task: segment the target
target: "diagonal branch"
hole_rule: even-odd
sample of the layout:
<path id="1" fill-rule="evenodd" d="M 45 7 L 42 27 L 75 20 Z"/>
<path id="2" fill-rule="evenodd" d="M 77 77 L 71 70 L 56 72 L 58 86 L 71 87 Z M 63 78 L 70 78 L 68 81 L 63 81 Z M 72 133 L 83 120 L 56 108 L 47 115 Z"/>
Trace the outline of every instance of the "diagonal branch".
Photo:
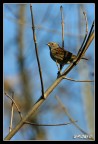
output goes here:
<path id="1" fill-rule="evenodd" d="M 13 117 L 14 107 L 13 108 L 14 104 L 12 100 L 11 107 L 11 120 L 9 128 L 9 132 L 11 132 L 12 128 Z M 12 92 L 12 99 L 14 99 L 14 92 Z"/>
<path id="2" fill-rule="evenodd" d="M 80 126 L 75 123 L 73 118 L 72 118 L 68 112 L 66 107 L 65 107 L 57 95 L 56 98 L 62 108 L 69 119 L 71 123 L 72 122 L 75 127 L 77 127 L 78 131 L 79 129 L 83 134 L 90 135 L 88 133 L 83 130 Z M 94 138 L 92 136 L 90 139 L 94 140 Z"/>
<path id="3" fill-rule="evenodd" d="M 38 66 L 40 78 L 41 83 L 42 95 L 44 99 L 44 88 L 43 84 L 42 73 L 39 59 L 38 54 L 38 48 L 36 38 L 35 28 L 34 23 L 34 18 L 32 9 L 32 5 L 30 4 L 31 17 L 32 21 L 32 25 L 33 37 L 34 42 L 35 46 L 36 57 L 37 59 Z"/>

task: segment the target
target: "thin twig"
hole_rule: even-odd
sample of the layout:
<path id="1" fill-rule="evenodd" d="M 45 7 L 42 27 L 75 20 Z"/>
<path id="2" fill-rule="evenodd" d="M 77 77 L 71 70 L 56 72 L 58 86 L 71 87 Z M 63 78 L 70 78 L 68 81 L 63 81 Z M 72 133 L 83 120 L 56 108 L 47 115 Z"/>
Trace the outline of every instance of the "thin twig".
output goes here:
<path id="1" fill-rule="evenodd" d="M 64 49 L 64 19 L 63 8 L 64 7 L 60 6 L 61 16 L 61 20 L 62 32 L 62 49 Z M 60 74 L 61 76 L 61 70 L 63 67 L 62 63 L 61 65 L 60 63 L 60 67 L 57 74 L 57 79 L 59 76 Z"/>
<path id="2" fill-rule="evenodd" d="M 90 44 L 94 38 L 94 31 L 93 30 L 94 26 L 94 22 L 93 21 L 92 26 L 90 30 L 89 34 L 84 46 L 83 47 L 80 53 L 78 53 L 77 58 L 75 62 L 76 63 L 83 57 Z"/>
<path id="3" fill-rule="evenodd" d="M 13 103 L 14 103 L 17 110 L 19 114 L 21 119 L 22 119 L 22 115 L 20 110 L 17 105 L 14 99 L 12 99 L 6 92 L 5 94 L 6 96 L 11 99 Z"/>
<path id="4" fill-rule="evenodd" d="M 60 6 L 61 15 L 61 19 L 62 29 L 62 47 L 64 50 L 64 19 L 63 12 L 63 8 L 64 7 Z"/>
<path id="5" fill-rule="evenodd" d="M 26 121 L 23 123 L 32 125 L 37 126 L 61 126 L 71 124 L 72 122 L 65 123 L 57 124 L 41 124 L 33 123 Z M 73 121 L 76 122 L 78 121 Z"/>
<path id="6" fill-rule="evenodd" d="M 11 120 L 9 128 L 9 132 L 11 132 L 12 128 L 13 115 L 14 108 L 13 107 L 14 105 L 13 100 L 11 106 L 12 106 L 11 109 Z M 14 92 L 12 92 L 12 99 L 14 99 Z"/>
<path id="7" fill-rule="evenodd" d="M 65 79 L 76 82 L 93 82 L 95 81 L 87 80 L 77 80 L 70 78 L 64 76 L 63 79 Z"/>
<path id="8" fill-rule="evenodd" d="M 73 124 L 74 126 L 75 124 L 75 128 L 76 127 L 84 134 L 89 135 L 89 134 L 79 127 L 74 121 L 74 120 L 70 115 L 67 110 L 67 109 L 61 101 L 57 95 L 56 98 L 58 102 L 64 111 L 66 115 L 67 115 L 69 119 Z M 92 137 L 88 138 L 94 140 L 94 138 Z"/>
<path id="9" fill-rule="evenodd" d="M 93 21 L 89 34 L 86 42 L 83 48 L 85 48 L 86 47 L 89 40 L 91 36 L 92 34 L 93 36 L 94 30 L 94 21 Z"/>
<path id="10" fill-rule="evenodd" d="M 87 19 L 86 12 L 83 11 L 84 17 L 85 17 L 86 25 L 86 32 L 88 35 L 88 24 Z"/>
<path id="11" fill-rule="evenodd" d="M 41 83 L 42 97 L 45 98 L 44 95 L 44 88 L 43 84 L 42 73 L 39 59 L 38 54 L 38 48 L 36 38 L 35 28 L 34 23 L 34 18 L 32 8 L 32 4 L 30 4 L 31 17 L 32 21 L 32 25 L 33 37 L 34 42 L 35 46 L 36 57 L 37 59 L 38 66 L 40 78 Z"/>
<path id="12" fill-rule="evenodd" d="M 82 49 L 84 44 L 85 44 L 88 32 L 88 24 L 87 19 L 86 12 L 83 11 L 84 17 L 85 17 L 86 25 L 86 31 L 84 39 L 80 48 L 78 52 L 78 55 L 80 53 Z"/>

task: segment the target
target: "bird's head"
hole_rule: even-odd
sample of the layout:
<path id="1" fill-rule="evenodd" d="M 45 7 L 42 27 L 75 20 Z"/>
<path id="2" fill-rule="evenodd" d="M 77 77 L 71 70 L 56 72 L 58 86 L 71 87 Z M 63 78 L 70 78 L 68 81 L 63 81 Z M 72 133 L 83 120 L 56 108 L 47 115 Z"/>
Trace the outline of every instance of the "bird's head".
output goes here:
<path id="1" fill-rule="evenodd" d="M 51 48 L 55 48 L 59 47 L 59 44 L 58 44 L 54 42 L 50 42 L 47 44 L 51 50 Z"/>

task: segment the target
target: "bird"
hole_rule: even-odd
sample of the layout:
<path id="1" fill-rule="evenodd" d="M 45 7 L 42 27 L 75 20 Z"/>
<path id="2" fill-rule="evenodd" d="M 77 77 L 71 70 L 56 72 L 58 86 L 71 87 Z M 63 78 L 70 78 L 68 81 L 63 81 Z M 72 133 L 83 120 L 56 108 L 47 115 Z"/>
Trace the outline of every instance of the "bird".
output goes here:
<path id="1" fill-rule="evenodd" d="M 58 43 L 54 42 L 50 42 L 47 44 L 50 50 L 50 55 L 53 61 L 54 60 L 56 63 L 58 67 L 58 63 L 60 66 L 61 67 L 57 69 L 61 70 L 65 64 L 69 64 L 74 62 L 76 60 L 77 56 L 72 53 L 71 52 L 64 49 L 65 48 L 60 47 Z M 89 60 L 87 58 L 83 57 L 84 58 L 80 58 L 82 59 Z"/>

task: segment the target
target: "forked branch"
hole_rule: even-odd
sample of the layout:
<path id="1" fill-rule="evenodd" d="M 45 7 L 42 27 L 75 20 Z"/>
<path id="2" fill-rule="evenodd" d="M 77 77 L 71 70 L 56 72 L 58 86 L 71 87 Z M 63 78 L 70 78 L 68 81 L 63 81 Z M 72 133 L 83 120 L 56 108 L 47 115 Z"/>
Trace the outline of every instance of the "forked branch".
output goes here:
<path id="1" fill-rule="evenodd" d="M 5 92 L 5 94 L 10 100 L 11 98 L 11 100 L 14 104 L 19 114 L 21 119 L 22 119 L 22 115 L 20 110 L 17 105 L 14 99 L 12 98 Z"/>

